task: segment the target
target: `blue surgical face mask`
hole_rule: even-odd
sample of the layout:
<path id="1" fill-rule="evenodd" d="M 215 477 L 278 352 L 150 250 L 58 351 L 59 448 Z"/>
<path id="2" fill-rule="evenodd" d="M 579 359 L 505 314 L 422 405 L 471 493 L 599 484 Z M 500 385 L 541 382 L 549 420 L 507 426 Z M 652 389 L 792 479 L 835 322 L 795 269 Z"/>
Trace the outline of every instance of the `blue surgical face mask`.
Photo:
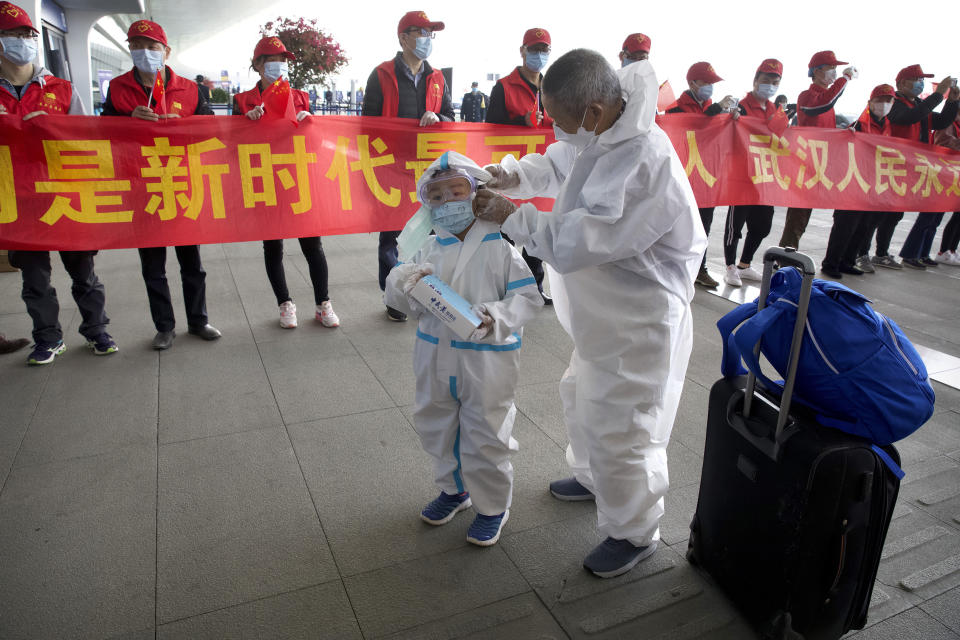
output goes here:
<path id="1" fill-rule="evenodd" d="M 554 122 L 553 127 L 556 140 L 566 142 L 581 151 L 590 145 L 596 137 L 595 129 L 591 131 L 587 131 L 583 126 L 586 114 L 586 109 L 577 132 L 574 134 L 567 133 Z"/>
<path id="2" fill-rule="evenodd" d="M 416 40 L 417 42 L 414 53 L 418 59 L 423 60 L 427 59 L 432 52 L 432 39 L 429 37 L 418 37 Z"/>
<path id="3" fill-rule="evenodd" d="M 25 65 L 31 62 L 37 57 L 38 49 L 38 43 L 36 39 L 30 38 L 25 39 L 18 37 L 2 37 L 0 39 L 3 49 L 2 55 L 16 65 Z"/>
<path id="4" fill-rule="evenodd" d="M 164 52 L 150 49 L 135 49 L 130 52 L 135 66 L 140 71 L 145 74 L 154 74 L 163 67 Z"/>
<path id="5" fill-rule="evenodd" d="M 288 63 L 285 61 L 271 61 L 269 62 L 265 62 L 263 71 L 265 79 L 272 83 L 274 81 L 281 77 L 286 78 L 288 77 Z"/>
<path id="6" fill-rule="evenodd" d="M 525 67 L 534 72 L 540 72 L 547 64 L 549 57 L 549 52 L 541 52 L 527 51 L 525 55 Z"/>
<path id="7" fill-rule="evenodd" d="M 474 221 L 475 217 L 473 212 L 472 199 L 466 200 L 450 201 L 431 209 L 431 216 L 434 228 L 442 229 L 452 234 L 459 234 L 464 230 Z"/>
<path id="8" fill-rule="evenodd" d="M 759 84 L 757 91 L 757 95 L 764 100 L 768 100 L 773 97 L 776 93 L 778 89 L 778 85 L 768 84 Z"/>
<path id="9" fill-rule="evenodd" d="M 476 87 L 472 87 L 471 92 L 474 93 L 474 94 L 478 92 L 478 88 Z"/>
<path id="10" fill-rule="evenodd" d="M 925 84 L 923 79 L 914 81 L 913 86 L 913 92 L 914 96 L 919 96 L 924 90 Z"/>
<path id="11" fill-rule="evenodd" d="M 635 62 L 639 62 L 640 61 L 629 58 L 624 58 L 621 62 L 621 68 L 623 68 Z"/>
<path id="12" fill-rule="evenodd" d="M 698 88 L 696 93 L 697 97 L 700 101 L 705 101 L 711 98 L 713 94 L 713 84 L 706 84 L 699 87 Z"/>

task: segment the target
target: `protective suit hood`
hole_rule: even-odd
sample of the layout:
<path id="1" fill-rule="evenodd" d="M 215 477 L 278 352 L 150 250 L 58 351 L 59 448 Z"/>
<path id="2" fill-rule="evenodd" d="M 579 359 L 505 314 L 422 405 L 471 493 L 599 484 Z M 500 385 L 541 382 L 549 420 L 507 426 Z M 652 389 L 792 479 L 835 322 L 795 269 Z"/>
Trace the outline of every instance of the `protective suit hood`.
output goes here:
<path id="1" fill-rule="evenodd" d="M 656 114 L 659 86 L 654 69 L 648 60 L 641 60 L 616 70 L 620 82 L 623 98 L 626 102 L 624 111 L 614 125 L 599 136 L 599 143 L 607 145 L 612 145 L 647 132 L 653 127 Z"/>

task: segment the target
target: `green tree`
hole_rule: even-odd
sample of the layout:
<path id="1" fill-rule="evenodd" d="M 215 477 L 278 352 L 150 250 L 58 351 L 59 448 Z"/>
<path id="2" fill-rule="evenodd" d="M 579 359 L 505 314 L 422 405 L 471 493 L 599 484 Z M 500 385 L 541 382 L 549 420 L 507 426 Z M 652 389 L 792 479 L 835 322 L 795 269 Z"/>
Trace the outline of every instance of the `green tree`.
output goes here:
<path id="1" fill-rule="evenodd" d="M 277 36 L 286 48 L 296 56 L 295 60 L 289 61 L 289 84 L 296 89 L 303 89 L 310 84 L 325 84 L 325 80 L 348 62 L 339 44 L 329 35 L 317 27 L 317 19 L 291 18 L 277 17 L 274 21 L 270 21 L 260 27 L 261 36 Z"/>
<path id="2" fill-rule="evenodd" d="M 217 104 L 223 104 L 229 102 L 229 95 L 223 88 L 217 87 L 212 90 L 211 95 L 211 102 Z"/>

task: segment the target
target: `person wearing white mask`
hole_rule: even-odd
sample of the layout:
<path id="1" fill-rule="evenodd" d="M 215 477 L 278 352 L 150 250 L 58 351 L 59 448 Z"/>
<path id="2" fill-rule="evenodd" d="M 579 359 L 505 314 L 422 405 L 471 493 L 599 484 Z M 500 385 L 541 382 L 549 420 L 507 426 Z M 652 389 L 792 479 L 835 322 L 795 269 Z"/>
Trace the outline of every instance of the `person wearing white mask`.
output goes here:
<path id="1" fill-rule="evenodd" d="M 523 325 L 534 318 L 542 303 L 531 273 L 515 248 L 503 239 L 496 224 L 475 219 L 473 202 L 479 187 L 492 177 L 468 158 L 450 150 L 431 164 L 418 182 L 417 191 L 422 207 L 401 234 L 404 261 L 388 274 L 385 296 L 386 303 L 419 319 L 413 356 L 416 379 L 414 426 L 434 464 L 434 480 L 441 493 L 423 509 L 419 517 L 430 525 L 443 525 L 472 504 L 477 514 L 467 533 L 467 541 L 480 546 L 495 545 L 510 514 L 514 471 L 509 457 L 519 448 L 512 435 L 516 411 L 514 400 L 518 378 Z M 483 322 L 468 340 L 461 339 L 410 295 L 417 282 L 426 274 L 434 274 L 469 302 Z M 412 234 L 416 238 L 411 245 L 406 238 Z M 427 235 L 431 225 L 436 235 Z"/>
<path id="2" fill-rule="evenodd" d="M 367 80 L 361 115 L 418 119 L 421 127 L 431 126 L 441 122 L 455 122 L 450 90 L 441 71 L 432 67 L 426 60 L 431 55 L 436 32 L 443 30 L 445 26 L 443 22 L 431 21 L 423 11 L 409 11 L 398 22 L 397 35 L 401 49 L 393 59 L 383 62 L 373 70 Z M 386 277 L 397 261 L 397 244 L 398 230 L 380 231 L 378 251 L 379 284 L 382 291 L 385 287 Z M 397 322 L 407 321 L 404 313 L 387 305 L 386 313 L 389 320 Z"/>
<path id="3" fill-rule="evenodd" d="M 557 141 L 542 154 L 529 154 L 518 161 L 509 155 L 498 165 L 484 167 L 495 177 L 487 186 L 515 198 L 555 197 L 553 211 L 538 211 L 531 202 L 518 206 L 495 192 L 481 189 L 474 202 L 479 218 L 495 222 L 549 266 L 557 317 L 574 342 L 574 351 L 559 388 L 569 440 L 566 457 L 574 476 L 550 483 L 550 492 L 560 500 L 596 500 L 599 530 L 605 539 L 584 558 L 584 567 L 601 578 L 623 574 L 656 551 L 668 482 L 667 447 L 680 399 L 692 343 L 691 301 L 694 293 L 693 285 L 707 242 L 686 173 L 667 135 L 655 123 L 658 83 L 650 61 L 638 61 L 615 72 L 600 53 L 576 48 L 553 62 L 543 81 L 543 101 L 554 119 Z"/>
<path id="4" fill-rule="evenodd" d="M 761 273 L 750 265 L 755 253 L 764 239 L 768 236 L 771 230 L 775 207 L 766 205 L 738 205 L 729 207 L 726 218 L 724 240 L 724 249 L 726 269 L 724 276 L 724 282 L 733 287 L 742 287 L 742 280 L 761 281 Z M 765 59 L 756 71 L 752 90 L 738 104 L 739 115 L 758 117 L 769 123 L 778 112 L 782 112 L 771 100 L 776 96 L 782 75 L 783 69 L 782 63 L 775 59 Z M 748 228 L 739 263 L 736 257 L 738 247 L 744 225 Z"/>
<path id="5" fill-rule="evenodd" d="M 186 117 L 196 115 L 214 115 L 195 82 L 177 75 L 165 63 L 171 52 L 165 32 L 159 24 L 148 20 L 137 20 L 128 29 L 128 46 L 135 68 L 111 81 L 101 114 L 105 116 L 126 116 L 154 123 L 161 119 Z M 166 261 L 166 247 L 138 248 L 152 318 L 157 332 L 152 342 L 152 349 L 165 350 L 171 347 L 176 336 L 174 311 L 165 269 Z M 208 323 L 205 295 L 205 272 L 202 265 L 199 247 L 195 245 L 175 246 L 180 271 L 189 333 L 205 340 L 215 340 L 221 337 L 220 331 Z M 159 76 L 163 84 L 163 92 L 154 91 Z"/>
<path id="6" fill-rule="evenodd" d="M 295 60 L 295 55 L 289 51 L 277 36 L 269 36 L 261 39 L 255 47 L 250 65 L 260 76 L 258 83 L 250 90 L 236 94 L 233 103 L 233 115 L 246 117 L 251 120 L 260 120 L 265 112 L 262 94 L 273 83 L 280 79 L 289 79 L 288 61 Z M 325 327 L 334 328 L 339 326 L 339 319 L 332 307 L 328 293 L 328 266 L 319 236 L 299 238 L 299 243 L 308 265 L 315 301 L 315 319 Z M 283 239 L 268 239 L 263 241 L 264 258 L 267 275 L 278 303 L 280 327 L 290 329 L 297 327 L 296 306 L 289 293 L 283 266 Z M 312 116 L 312 102 L 306 91 L 291 89 L 297 121 L 301 121 Z"/>

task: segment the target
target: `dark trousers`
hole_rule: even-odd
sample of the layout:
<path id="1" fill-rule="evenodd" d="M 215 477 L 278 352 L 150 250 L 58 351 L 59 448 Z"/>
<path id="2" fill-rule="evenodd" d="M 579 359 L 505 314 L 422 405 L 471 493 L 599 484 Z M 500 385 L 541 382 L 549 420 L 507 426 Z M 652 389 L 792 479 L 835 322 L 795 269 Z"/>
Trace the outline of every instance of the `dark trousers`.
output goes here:
<path id="1" fill-rule="evenodd" d="M 150 307 L 151 315 L 157 331 L 172 331 L 175 327 L 175 319 L 165 267 L 166 257 L 166 247 L 139 248 L 143 278 L 146 286 Z M 199 247 L 195 245 L 174 247 L 180 267 L 182 286 L 188 326 L 193 327 L 204 327 L 207 323 L 207 314 L 205 304 L 205 273 L 201 261 Z"/>
<path id="2" fill-rule="evenodd" d="M 876 230 L 876 256 L 885 256 L 889 255 L 889 247 L 896 226 L 903 217 L 903 212 L 897 212 L 893 213 L 884 213 L 878 222 Z"/>
<path id="3" fill-rule="evenodd" d="M 940 252 L 952 251 L 956 252 L 960 243 L 960 212 L 954 212 L 948 222 L 944 229 L 941 242 Z"/>
<path id="4" fill-rule="evenodd" d="M 861 212 L 860 218 L 851 240 L 851 247 L 855 254 L 855 257 L 865 256 L 869 256 L 871 243 L 879 224 L 887 213 L 883 212 Z"/>
<path id="5" fill-rule="evenodd" d="M 928 258 L 937 229 L 944 217 L 944 212 L 921 212 L 918 216 L 905 241 L 899 255 L 903 258 L 913 259 Z"/>
<path id="6" fill-rule="evenodd" d="M 841 264 L 848 266 L 853 266 L 858 256 L 857 250 L 859 245 L 856 233 L 860 226 L 864 216 L 869 216 L 870 212 L 865 212 L 845 210 L 836 210 L 833 215 L 833 223 L 829 237 L 825 256 L 822 262 L 823 267 L 836 270 Z"/>
<path id="7" fill-rule="evenodd" d="M 792 207 L 787 209 L 784 226 L 779 244 L 780 247 L 788 247 L 799 248 L 799 241 L 807 226 L 813 209 L 795 208 Z"/>
<path id="8" fill-rule="evenodd" d="M 49 251 L 9 251 L 10 265 L 20 268 L 23 282 L 22 297 L 33 322 L 32 340 L 37 343 L 56 343 L 62 340 L 62 329 L 58 319 L 59 305 L 55 289 L 51 284 L 51 263 Z M 95 251 L 61 251 L 60 257 L 65 269 L 72 279 L 71 292 L 80 312 L 82 320 L 78 331 L 89 340 L 104 332 L 109 320 L 105 313 L 105 290 L 94 270 Z"/>
<path id="9" fill-rule="evenodd" d="M 397 238 L 401 231 L 385 231 L 379 234 L 378 258 L 379 266 L 379 284 L 382 291 L 385 290 L 386 279 L 389 273 L 398 261 Z"/>
<path id="10" fill-rule="evenodd" d="M 305 237 L 299 239 L 300 246 L 307 261 L 315 297 L 315 304 L 319 305 L 329 299 L 328 290 L 328 267 L 320 237 Z M 264 258 L 267 275 L 276 297 L 278 306 L 291 299 L 287 286 L 283 264 L 283 239 L 263 241 Z"/>
<path id="11" fill-rule="evenodd" d="M 710 230 L 712 224 L 715 207 L 710 207 L 708 208 L 699 208 L 699 212 L 702 224 L 706 235 L 709 236 Z M 706 264 L 706 252 L 705 250 L 701 265 L 701 269 L 705 268 Z"/>
<path id="12" fill-rule="evenodd" d="M 770 233 L 774 211 L 774 207 L 763 205 L 739 205 L 732 206 L 728 209 L 724 239 L 724 250 L 726 265 L 736 264 L 736 254 L 744 223 L 747 227 L 747 232 L 740 261 L 749 265 L 752 260 L 756 251 L 762 242 Z"/>

